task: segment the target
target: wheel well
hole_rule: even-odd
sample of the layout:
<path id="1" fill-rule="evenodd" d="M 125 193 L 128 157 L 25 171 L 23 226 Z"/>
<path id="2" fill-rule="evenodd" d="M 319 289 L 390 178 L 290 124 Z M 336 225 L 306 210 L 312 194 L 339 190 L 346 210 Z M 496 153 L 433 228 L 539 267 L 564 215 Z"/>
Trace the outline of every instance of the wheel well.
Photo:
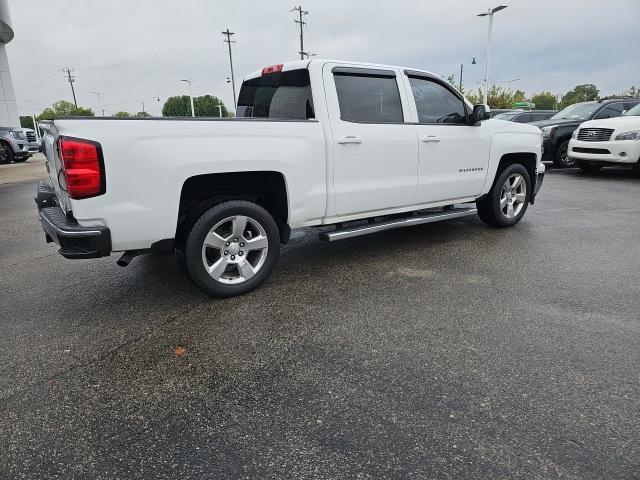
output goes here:
<path id="1" fill-rule="evenodd" d="M 509 153 L 502 156 L 495 176 L 494 182 L 506 167 L 513 164 L 521 164 L 527 169 L 532 185 L 535 181 L 537 156 L 533 153 L 527 152 L 518 152 L 514 153 Z"/>
<path id="2" fill-rule="evenodd" d="M 238 172 L 207 174 L 195 176 L 186 180 L 181 190 L 176 239 L 178 247 L 202 213 L 218 203 L 229 200 L 245 200 L 253 202 L 265 208 L 273 217 L 280 230 L 281 238 L 285 244 L 288 239 L 290 231 L 288 225 L 288 203 L 285 180 L 280 172 L 261 171 L 255 172 Z"/>

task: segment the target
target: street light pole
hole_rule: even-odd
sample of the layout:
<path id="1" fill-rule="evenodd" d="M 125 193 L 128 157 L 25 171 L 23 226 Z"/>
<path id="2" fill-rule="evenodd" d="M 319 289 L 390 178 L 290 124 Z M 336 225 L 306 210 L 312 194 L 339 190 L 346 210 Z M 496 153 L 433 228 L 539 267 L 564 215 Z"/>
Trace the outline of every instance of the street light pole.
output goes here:
<path id="1" fill-rule="evenodd" d="M 489 73 L 490 73 L 490 53 L 492 32 L 493 20 L 493 15 L 499 11 L 508 7 L 503 5 L 492 9 L 488 9 L 487 11 L 477 15 L 480 17 L 489 16 L 489 20 L 487 40 L 485 51 L 485 84 L 483 102 L 486 106 L 488 103 Z"/>
<path id="2" fill-rule="evenodd" d="M 191 106 L 192 117 L 195 117 L 194 102 L 192 94 L 192 86 L 191 88 L 192 80 L 190 79 L 183 79 L 182 82 L 184 82 L 188 83 L 189 89 L 190 104 Z"/>
<path id="3" fill-rule="evenodd" d="M 459 90 L 462 94 L 463 82 L 463 68 L 464 64 L 462 63 L 461 62 L 460 69 L 460 75 L 459 86 Z M 472 60 L 471 64 L 474 65 L 477 63 L 475 57 L 473 57 Z"/>

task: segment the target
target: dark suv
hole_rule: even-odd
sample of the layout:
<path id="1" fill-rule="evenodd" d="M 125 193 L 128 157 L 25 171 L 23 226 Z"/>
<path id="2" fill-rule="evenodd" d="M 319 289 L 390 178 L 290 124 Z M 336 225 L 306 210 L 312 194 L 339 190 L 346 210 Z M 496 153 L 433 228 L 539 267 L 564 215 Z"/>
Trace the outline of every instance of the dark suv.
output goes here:
<path id="1" fill-rule="evenodd" d="M 546 120 L 558 113 L 558 110 L 534 110 L 528 111 L 514 110 L 500 113 L 492 117 L 492 118 L 514 122 L 519 123 L 529 123 Z"/>
<path id="2" fill-rule="evenodd" d="M 602 99 L 597 101 L 584 102 L 571 105 L 562 110 L 548 120 L 534 122 L 530 124 L 537 126 L 542 130 L 544 151 L 542 161 L 552 161 L 558 167 L 574 167 L 575 161 L 568 156 L 568 144 L 575 129 L 582 123 L 587 120 L 617 117 L 634 106 L 640 103 L 640 98 L 633 98 L 619 97 Z"/>

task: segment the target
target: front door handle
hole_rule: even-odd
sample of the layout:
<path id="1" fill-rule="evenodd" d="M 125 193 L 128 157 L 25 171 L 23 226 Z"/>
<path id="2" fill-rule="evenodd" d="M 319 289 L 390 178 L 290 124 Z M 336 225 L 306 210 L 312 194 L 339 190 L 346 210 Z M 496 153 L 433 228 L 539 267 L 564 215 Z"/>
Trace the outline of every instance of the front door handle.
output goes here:
<path id="1" fill-rule="evenodd" d="M 429 143 L 433 143 L 440 142 L 440 138 L 438 136 L 434 135 L 429 135 L 427 136 L 422 138 L 422 142 Z"/>
<path id="2" fill-rule="evenodd" d="M 347 136 L 337 140 L 338 145 L 339 144 L 358 144 L 362 143 L 362 139 L 358 137 L 354 136 Z"/>

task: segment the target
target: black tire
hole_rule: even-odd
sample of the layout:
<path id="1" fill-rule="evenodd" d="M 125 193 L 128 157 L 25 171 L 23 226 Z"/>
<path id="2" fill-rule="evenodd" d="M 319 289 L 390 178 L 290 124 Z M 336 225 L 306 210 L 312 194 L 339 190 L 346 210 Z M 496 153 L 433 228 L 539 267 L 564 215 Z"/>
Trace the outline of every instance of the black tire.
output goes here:
<path id="1" fill-rule="evenodd" d="M 559 145 L 554 158 L 553 162 L 557 167 L 564 168 L 569 168 L 575 166 L 575 160 L 568 156 L 568 150 L 569 140 L 563 142 Z"/>
<path id="2" fill-rule="evenodd" d="M 280 238 L 278 226 L 271 215 L 263 207 L 247 201 L 235 200 L 217 204 L 203 213 L 188 233 L 184 247 L 184 262 L 188 275 L 197 286 L 208 294 L 218 297 L 229 297 L 244 294 L 256 288 L 266 280 L 275 266 L 279 258 Z M 237 216 L 248 217 L 247 226 L 235 243 L 231 237 L 225 238 L 230 244 L 229 249 L 223 253 L 222 249 L 212 248 L 215 259 L 209 260 L 209 249 L 204 247 L 205 239 L 215 226 L 226 220 Z M 250 244 L 251 239 L 246 239 L 252 231 L 260 229 L 265 233 L 258 232 L 260 238 L 266 237 L 266 254 L 263 250 L 251 251 L 242 240 Z M 212 267 L 220 260 L 224 260 L 226 267 L 218 280 L 205 269 L 205 261 L 212 264 L 207 267 Z M 245 280 L 241 273 L 240 262 L 251 267 L 252 276 Z M 260 259 L 254 266 L 250 263 L 256 259 L 251 257 L 256 251 Z M 235 249 L 247 249 L 246 256 L 242 250 L 232 255 Z M 225 283 L 233 280 L 235 275 L 238 283 Z M 178 260 L 180 264 L 182 252 L 178 252 Z M 231 221 L 229 225 L 232 229 L 235 224 Z M 222 228 L 228 224 L 224 223 Z"/>
<path id="3" fill-rule="evenodd" d="M 0 164 L 10 164 L 14 159 L 14 154 L 12 149 L 10 145 L 3 141 L 0 141 Z"/>
<path id="4" fill-rule="evenodd" d="M 633 170 L 632 170 L 634 178 L 640 178 L 640 160 L 633 165 Z"/>
<path id="5" fill-rule="evenodd" d="M 588 162 L 584 162 L 576 161 L 576 166 L 581 170 L 587 173 L 597 173 L 602 167 L 602 165 L 594 164 Z"/>
<path id="6" fill-rule="evenodd" d="M 490 226 L 501 228 L 512 226 L 519 222 L 524 215 L 528 207 L 532 193 L 531 180 L 527 170 L 522 164 L 510 164 L 499 175 L 487 196 L 482 200 L 477 202 L 478 213 L 481 220 Z M 509 178 L 520 175 L 524 181 L 525 190 L 524 195 L 524 199 L 518 212 L 510 219 L 501 207 L 501 198 L 504 186 Z"/>

